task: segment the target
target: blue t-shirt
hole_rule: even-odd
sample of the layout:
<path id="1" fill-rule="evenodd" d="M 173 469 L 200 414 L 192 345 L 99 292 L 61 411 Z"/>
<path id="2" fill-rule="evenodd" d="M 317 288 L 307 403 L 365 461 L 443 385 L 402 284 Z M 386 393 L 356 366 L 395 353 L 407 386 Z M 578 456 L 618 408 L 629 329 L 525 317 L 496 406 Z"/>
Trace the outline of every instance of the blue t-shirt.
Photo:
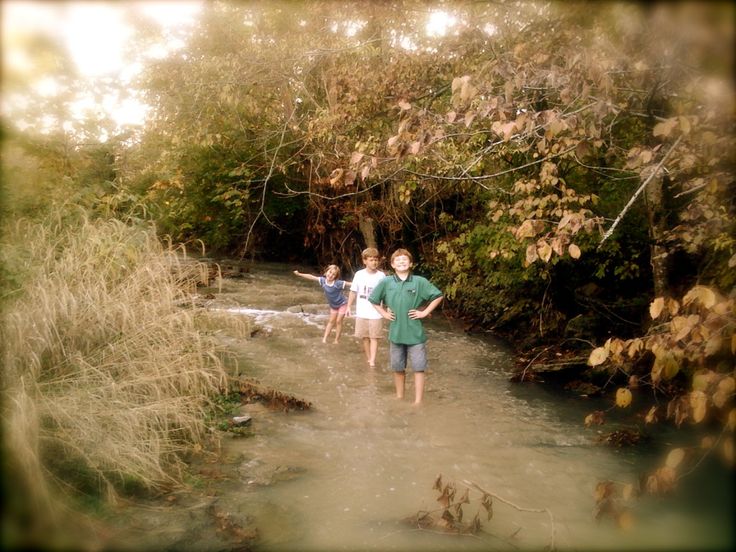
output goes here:
<path id="1" fill-rule="evenodd" d="M 347 299 L 342 292 L 346 285 L 346 282 L 342 280 L 335 280 L 331 285 L 327 283 L 325 276 L 319 276 L 319 284 L 323 289 L 329 305 L 333 309 L 337 309 L 347 303 Z"/>

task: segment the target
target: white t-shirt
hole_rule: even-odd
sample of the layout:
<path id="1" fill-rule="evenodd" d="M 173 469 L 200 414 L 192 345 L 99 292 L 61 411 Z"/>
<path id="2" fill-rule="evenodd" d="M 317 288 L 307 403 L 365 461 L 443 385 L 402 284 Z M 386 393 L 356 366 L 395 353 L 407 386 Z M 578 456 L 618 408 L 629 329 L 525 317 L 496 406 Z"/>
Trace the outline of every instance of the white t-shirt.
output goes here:
<path id="1" fill-rule="evenodd" d="M 365 269 L 361 269 L 355 273 L 349 290 L 356 293 L 356 305 L 355 314 L 356 318 L 373 319 L 380 319 L 381 315 L 368 300 L 368 298 L 376 286 L 386 275 L 379 270 L 371 274 Z"/>

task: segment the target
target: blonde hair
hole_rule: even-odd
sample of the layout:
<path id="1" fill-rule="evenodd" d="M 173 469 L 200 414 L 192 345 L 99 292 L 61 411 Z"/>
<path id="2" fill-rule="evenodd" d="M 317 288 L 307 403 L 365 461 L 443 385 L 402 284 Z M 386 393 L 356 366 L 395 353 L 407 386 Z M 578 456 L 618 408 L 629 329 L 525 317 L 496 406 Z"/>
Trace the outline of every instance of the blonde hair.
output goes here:
<path id="1" fill-rule="evenodd" d="M 334 268 L 336 270 L 336 274 L 335 279 L 339 278 L 341 274 L 341 270 L 338 266 L 334 264 L 329 264 L 325 269 L 323 273 L 324 274 L 326 274 L 329 270 Z"/>
<path id="2" fill-rule="evenodd" d="M 372 247 L 367 247 L 369 248 L 364 249 L 361 254 L 362 259 L 364 259 L 372 257 L 379 257 L 379 253 L 377 249 Z"/>

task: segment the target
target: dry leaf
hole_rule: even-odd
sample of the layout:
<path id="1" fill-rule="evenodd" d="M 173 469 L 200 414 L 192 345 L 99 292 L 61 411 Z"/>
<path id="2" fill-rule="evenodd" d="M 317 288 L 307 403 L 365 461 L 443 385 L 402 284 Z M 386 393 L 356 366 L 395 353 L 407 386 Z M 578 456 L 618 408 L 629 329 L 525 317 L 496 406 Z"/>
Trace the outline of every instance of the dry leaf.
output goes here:
<path id="1" fill-rule="evenodd" d="M 616 393 L 616 405 L 619 407 L 624 408 L 628 407 L 631 403 L 632 399 L 632 394 L 630 390 L 626 388 L 619 388 Z"/>
<path id="2" fill-rule="evenodd" d="M 603 363 L 608 357 L 608 349 L 604 347 L 598 347 L 592 351 L 589 357 L 588 362 L 589 366 L 597 366 Z"/>

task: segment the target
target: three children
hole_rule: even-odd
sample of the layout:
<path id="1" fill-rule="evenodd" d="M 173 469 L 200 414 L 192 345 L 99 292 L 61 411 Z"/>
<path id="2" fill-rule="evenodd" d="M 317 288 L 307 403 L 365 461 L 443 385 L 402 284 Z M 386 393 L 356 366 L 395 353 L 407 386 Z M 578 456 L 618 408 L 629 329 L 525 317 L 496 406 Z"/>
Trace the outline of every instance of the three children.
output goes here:
<path id="1" fill-rule="evenodd" d="M 422 321 L 434 311 L 443 300 L 443 293 L 427 279 L 412 273 L 413 259 L 410 252 L 402 248 L 395 250 L 391 256 L 391 266 L 395 273 L 387 277 L 378 269 L 379 257 L 376 248 L 368 248 L 362 251 L 362 258 L 365 268 L 357 271 L 352 282 L 339 281 L 340 269 L 335 265 L 328 266 L 323 276 L 319 277 L 294 271 L 295 275 L 308 279 L 318 281 L 325 292 L 330 308 L 330 318 L 323 337 L 325 344 L 334 324 L 336 330 L 335 343 L 340 339 L 343 317 L 351 312 L 352 304 L 356 305 L 355 336 L 361 339 L 364 353 L 370 367 L 375 367 L 376 354 L 382 330 L 382 319 L 389 319 L 389 341 L 390 363 L 393 373 L 397 399 L 403 399 L 406 368 L 409 360 L 414 374 L 415 397 L 413 405 L 420 405 L 423 399 L 427 364 L 426 337 Z M 348 285 L 351 289 L 347 301 L 342 292 Z"/>

